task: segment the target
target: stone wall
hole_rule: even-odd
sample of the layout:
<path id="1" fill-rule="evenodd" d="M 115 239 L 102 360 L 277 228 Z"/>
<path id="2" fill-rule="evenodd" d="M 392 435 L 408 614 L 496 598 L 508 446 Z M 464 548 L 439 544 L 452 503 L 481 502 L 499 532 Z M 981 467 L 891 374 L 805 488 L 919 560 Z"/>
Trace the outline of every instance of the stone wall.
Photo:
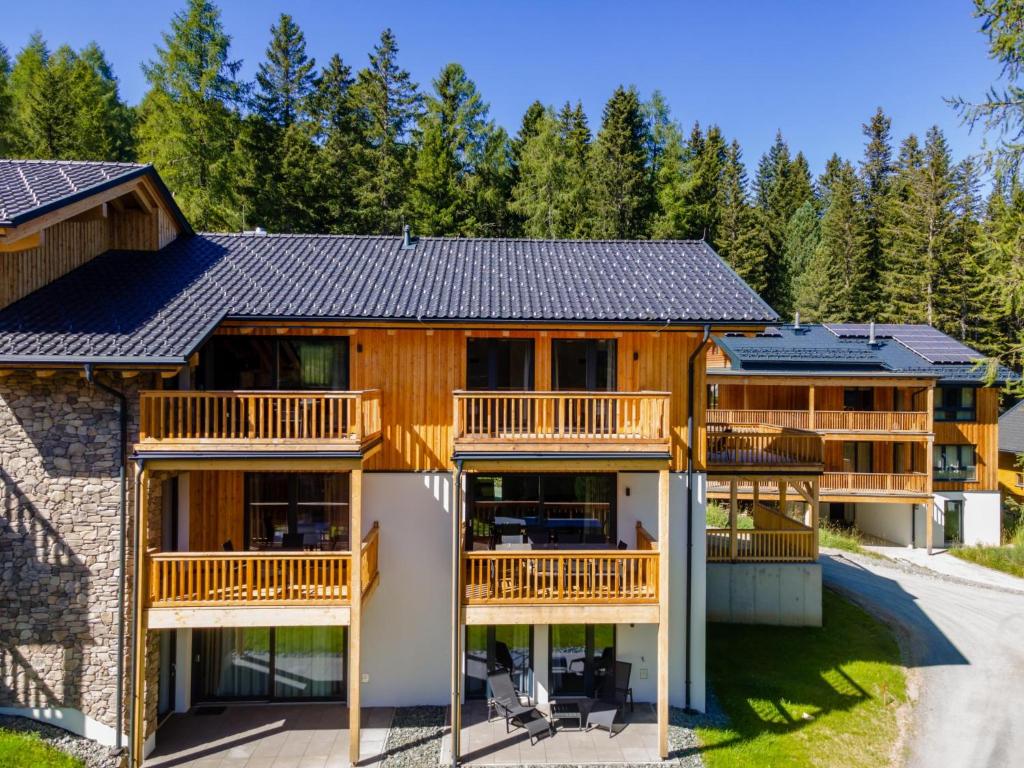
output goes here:
<path id="1" fill-rule="evenodd" d="M 4 608 L 0 614 L 0 707 L 38 707 L 71 708 L 107 726 L 114 726 L 117 658 L 117 590 L 119 571 L 118 409 L 116 399 L 85 381 L 79 372 L 60 373 L 47 379 L 20 370 L 0 380 L 0 503 L 0 591 Z M 130 406 L 129 447 L 137 434 L 137 389 L 153 384 L 146 376 L 121 381 L 101 372 L 103 378 L 128 394 Z M 129 467 L 129 516 L 131 520 L 131 472 Z"/>

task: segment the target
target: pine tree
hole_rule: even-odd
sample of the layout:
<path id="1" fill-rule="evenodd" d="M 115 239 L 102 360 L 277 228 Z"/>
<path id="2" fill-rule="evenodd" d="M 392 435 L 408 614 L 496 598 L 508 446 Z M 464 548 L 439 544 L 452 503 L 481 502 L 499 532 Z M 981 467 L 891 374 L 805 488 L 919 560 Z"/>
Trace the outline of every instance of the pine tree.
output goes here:
<path id="1" fill-rule="evenodd" d="M 41 78 L 51 54 L 40 32 L 32 34 L 27 44 L 17 54 L 10 75 L 9 83 L 13 121 L 10 127 L 10 137 L 14 146 L 12 154 L 22 157 L 38 157 L 32 146 L 35 142 L 26 132 L 34 102 L 37 97 L 37 83 Z"/>
<path id="2" fill-rule="evenodd" d="M 67 46 L 61 46 L 52 55 L 48 55 L 45 64 L 36 74 L 23 112 L 21 124 L 23 141 L 22 152 L 29 157 L 48 159 L 74 159 L 76 153 L 75 140 L 75 96 L 72 86 L 77 55 Z"/>
<path id="3" fill-rule="evenodd" d="M 757 292 L 763 296 L 767 283 L 764 253 L 757 240 L 754 228 L 754 212 L 749 203 L 746 171 L 739 143 L 734 140 L 726 150 L 721 180 L 718 190 L 717 206 L 720 213 L 716 236 L 712 243 L 719 255 Z"/>
<path id="4" fill-rule="evenodd" d="M 990 327 L 997 329 L 991 338 L 978 340 L 980 350 L 1019 369 L 1024 362 L 1024 191 L 1017 179 L 1003 169 L 997 173 L 993 190 L 988 202 L 986 220 L 983 225 L 978 247 L 984 278 L 982 294 L 987 300 L 983 307 L 984 322 L 982 328 L 986 330 Z"/>
<path id="5" fill-rule="evenodd" d="M 134 112 L 120 97 L 118 82 L 103 50 L 94 42 L 88 44 L 78 55 L 72 72 L 73 88 L 76 103 L 75 116 L 75 155 L 79 159 L 129 161 L 135 159 Z"/>
<path id="6" fill-rule="evenodd" d="M 253 106 L 256 113 L 269 123 L 285 129 L 308 116 L 311 98 L 316 88 L 315 60 L 307 55 L 305 36 L 289 14 L 282 13 L 276 25 L 271 27 L 271 41 L 256 74 L 256 91 Z"/>
<path id="7" fill-rule="evenodd" d="M 15 136 L 13 128 L 14 120 L 13 99 L 11 93 L 10 79 L 12 64 L 6 47 L 0 42 L 0 157 L 10 157 L 14 154 Z"/>
<path id="8" fill-rule="evenodd" d="M 240 223 L 240 212 L 235 202 L 234 141 L 239 125 L 237 107 L 245 95 L 244 88 L 235 78 L 241 63 L 229 58 L 230 37 L 224 32 L 219 11 L 209 0 L 189 0 L 186 10 L 175 15 L 154 60 L 142 67 L 151 87 L 140 108 L 139 155 L 143 161 L 153 163 L 174 194 L 184 213 L 197 229 L 236 228 Z"/>
<path id="9" fill-rule="evenodd" d="M 565 147 L 566 161 L 566 189 L 562 206 L 562 221 L 561 230 L 565 237 L 581 238 L 591 236 L 593 231 L 593 175 L 594 155 L 592 137 L 587 117 L 579 100 L 573 108 L 567 101 L 558 115 L 560 134 Z"/>
<path id="10" fill-rule="evenodd" d="M 791 277 L 792 309 L 807 320 L 820 320 L 823 315 L 822 307 L 827 283 L 827 273 L 815 259 L 820 239 L 820 224 L 817 203 L 813 200 L 807 200 L 796 211 L 787 225 L 783 249 L 788 273 Z"/>
<path id="11" fill-rule="evenodd" d="M 358 215 L 356 199 L 351 181 L 355 172 L 362 140 L 361 124 L 350 92 L 354 81 L 351 70 L 336 53 L 324 68 L 317 82 L 317 88 L 311 100 L 311 111 L 318 129 L 317 141 L 321 144 L 320 163 L 317 172 L 322 179 L 324 194 L 323 229 L 333 233 L 353 233 L 358 231 Z"/>
<path id="12" fill-rule="evenodd" d="M 859 180 L 852 166 L 847 162 L 840 162 L 830 186 L 828 207 L 821 220 L 819 240 L 810 269 L 817 276 L 824 275 L 824 287 L 820 286 L 820 319 L 824 321 L 861 321 L 866 319 L 866 302 L 869 297 L 868 233 L 864 212 L 858 202 L 860 195 Z"/>
<path id="13" fill-rule="evenodd" d="M 647 143 L 646 126 L 636 89 L 619 86 L 604 108 L 602 124 L 594 147 L 593 178 L 593 217 L 591 228 L 595 237 L 630 239 L 648 235 L 652 203 L 652 192 L 647 167 Z"/>
<path id="14" fill-rule="evenodd" d="M 518 180 L 513 188 L 511 207 L 521 222 L 523 232 L 527 237 L 555 239 L 569 235 L 564 207 L 568 205 L 569 180 L 568 176 L 569 160 L 568 145 L 562 132 L 560 122 L 552 110 L 547 110 L 533 122 L 532 129 L 520 147 L 518 165 Z"/>
<path id="15" fill-rule="evenodd" d="M 786 229 L 790 219 L 798 208 L 811 197 L 811 181 L 806 159 L 799 152 L 795 158 L 791 158 L 788 146 L 779 131 L 773 145 L 760 161 L 754 187 L 755 191 L 757 236 L 760 247 L 764 249 L 766 283 L 762 297 L 780 313 L 788 313 L 790 302 L 790 277 L 787 273 L 783 251 Z"/>
<path id="16" fill-rule="evenodd" d="M 862 125 L 862 132 L 867 139 L 864 158 L 860 165 L 861 185 L 863 197 L 862 204 L 864 209 L 869 241 L 869 271 L 868 282 L 873 286 L 879 286 L 885 266 L 884 238 L 886 203 L 889 194 L 893 172 L 891 133 L 891 120 L 879 106 L 869 123 Z M 873 317 L 879 310 L 876 299 L 870 313 Z M 878 296 L 880 292 L 873 290 L 871 295 Z"/>
<path id="17" fill-rule="evenodd" d="M 445 66 L 433 84 L 435 93 L 426 99 L 426 111 L 419 123 L 421 139 L 417 150 L 415 173 L 410 200 L 415 231 L 436 235 L 475 234 L 477 230 L 474 201 L 469 188 L 472 175 L 483 163 L 488 133 L 495 129 L 487 120 L 488 107 L 462 67 L 456 63 Z"/>
<path id="18" fill-rule="evenodd" d="M 539 125 L 544 118 L 547 110 L 539 100 L 535 100 L 528 107 L 522 117 L 519 130 L 510 142 L 511 164 L 509 183 L 510 196 L 508 213 L 514 234 L 522 234 L 525 230 L 525 223 L 521 215 L 515 212 L 512 206 L 512 191 L 520 184 L 523 153 L 529 141 L 535 137 L 539 129 Z"/>
<path id="19" fill-rule="evenodd" d="M 360 143 L 353 184 L 361 230 L 367 233 L 400 233 L 405 218 L 412 167 L 410 132 L 421 109 L 422 99 L 409 73 L 397 64 L 398 46 L 391 29 L 385 29 L 369 58 L 369 65 L 359 72 L 351 91 L 354 106 L 360 122 Z"/>

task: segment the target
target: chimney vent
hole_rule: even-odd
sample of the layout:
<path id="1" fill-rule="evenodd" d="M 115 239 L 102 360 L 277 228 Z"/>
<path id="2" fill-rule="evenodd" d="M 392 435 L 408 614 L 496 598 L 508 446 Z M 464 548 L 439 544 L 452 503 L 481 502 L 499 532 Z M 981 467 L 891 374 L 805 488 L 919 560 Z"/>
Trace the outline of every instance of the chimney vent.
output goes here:
<path id="1" fill-rule="evenodd" d="M 799 331 L 800 327 L 800 315 L 799 311 L 796 311 L 795 315 L 794 324 L 794 329 Z"/>
<path id="2" fill-rule="evenodd" d="M 875 334 L 875 324 L 873 320 L 869 324 L 869 335 L 868 344 L 871 346 L 877 346 L 878 344 Z"/>
<path id="3" fill-rule="evenodd" d="M 403 226 L 403 237 L 402 250 L 409 250 L 415 247 L 416 240 L 411 235 L 411 231 L 410 226 L 407 224 Z"/>

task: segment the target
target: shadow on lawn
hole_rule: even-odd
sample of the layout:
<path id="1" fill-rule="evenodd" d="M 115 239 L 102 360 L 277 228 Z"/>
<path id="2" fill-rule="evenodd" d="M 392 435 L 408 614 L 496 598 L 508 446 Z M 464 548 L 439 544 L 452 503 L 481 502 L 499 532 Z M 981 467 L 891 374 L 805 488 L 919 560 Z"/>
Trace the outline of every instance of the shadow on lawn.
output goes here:
<path id="1" fill-rule="evenodd" d="M 823 593 L 823 627 L 799 628 L 709 624 L 707 640 L 709 684 L 728 718 L 728 723 L 713 723 L 735 735 L 682 754 L 711 751 L 744 743 L 765 735 L 794 733 L 829 715 L 853 710 L 873 700 L 889 703 L 903 698 L 902 684 L 884 665 L 932 666 L 969 663 L 918 606 L 915 597 L 892 580 L 866 570 L 843 558 L 829 558 L 825 572 L 840 579 L 844 586 L 856 585 L 857 594 L 870 595 L 871 610 L 888 622 L 913 633 L 913 660 L 903 659 L 891 628 L 866 616 L 860 608 L 826 588 Z M 884 610 L 874 611 L 878 603 Z"/>

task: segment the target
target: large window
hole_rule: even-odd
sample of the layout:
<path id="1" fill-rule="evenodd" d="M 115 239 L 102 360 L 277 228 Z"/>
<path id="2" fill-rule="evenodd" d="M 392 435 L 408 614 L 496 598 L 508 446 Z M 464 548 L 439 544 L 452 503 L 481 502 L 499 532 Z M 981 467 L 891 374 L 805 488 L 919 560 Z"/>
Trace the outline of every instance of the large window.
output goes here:
<path id="1" fill-rule="evenodd" d="M 843 472 L 868 473 L 873 472 L 873 443 L 861 441 L 849 441 L 843 443 Z"/>
<path id="2" fill-rule="evenodd" d="M 615 653 L 615 626 L 605 625 L 550 625 L 550 684 L 552 697 L 594 697 L 601 690 L 603 680 L 609 671 L 614 671 Z"/>
<path id="3" fill-rule="evenodd" d="M 467 390 L 501 390 L 524 391 L 533 389 L 533 339 L 469 338 L 467 342 Z"/>
<path id="4" fill-rule="evenodd" d="M 844 389 L 844 411 L 871 411 L 874 407 L 874 389 L 867 387 L 848 387 Z"/>
<path id="5" fill-rule="evenodd" d="M 933 451 L 933 473 L 935 481 L 976 481 L 976 454 L 974 445 L 935 445 Z"/>
<path id="6" fill-rule="evenodd" d="M 935 421 L 976 421 L 975 389 L 970 387 L 938 387 L 935 391 Z"/>
<path id="7" fill-rule="evenodd" d="M 552 344 L 552 381 L 554 389 L 560 391 L 614 391 L 616 384 L 616 340 L 578 339 L 553 339 Z"/>
<path id="8" fill-rule="evenodd" d="M 478 699 L 488 696 L 487 676 L 494 671 L 508 671 L 517 690 L 526 693 L 532 690 L 533 676 L 533 627 L 529 625 L 509 625 L 493 626 L 471 625 L 466 627 L 466 697 Z"/>
<path id="9" fill-rule="evenodd" d="M 254 336 L 216 336 L 200 352 L 200 364 L 197 373 L 197 384 L 200 388 L 212 390 L 348 390 L 348 337 L 321 338 Z"/>
<path id="10" fill-rule="evenodd" d="M 196 701 L 252 699 L 259 700 L 294 699 L 343 699 L 345 691 L 345 664 L 346 628 L 339 626 L 318 627 L 238 628 L 199 629 L 193 630 L 193 697 Z"/>
<path id="11" fill-rule="evenodd" d="M 472 475 L 469 485 L 470 524 L 473 547 L 481 549 L 499 548 L 503 545 L 544 548 L 549 546 L 616 545 L 615 474 L 538 474 Z"/>
<path id="12" fill-rule="evenodd" d="M 246 474 L 246 549 L 320 550 L 348 550 L 350 546 L 349 515 L 349 477 L 347 473 L 259 473 Z"/>

